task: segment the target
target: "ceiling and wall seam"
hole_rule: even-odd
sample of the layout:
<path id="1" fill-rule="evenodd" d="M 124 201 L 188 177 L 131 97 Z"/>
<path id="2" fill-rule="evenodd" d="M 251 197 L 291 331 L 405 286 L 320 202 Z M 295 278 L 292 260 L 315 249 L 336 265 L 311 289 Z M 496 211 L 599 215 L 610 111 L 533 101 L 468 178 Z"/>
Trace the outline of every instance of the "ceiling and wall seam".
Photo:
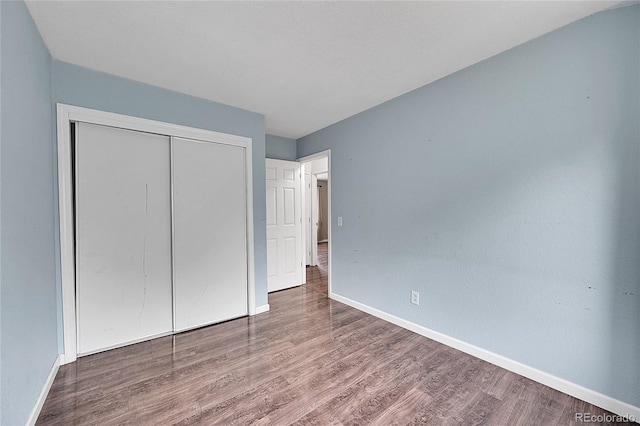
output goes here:
<path id="1" fill-rule="evenodd" d="M 296 139 L 387 101 L 580 19 L 613 6 L 618 2 L 280 2 L 31 2 L 27 5 L 53 57 L 58 60 L 247 110 L 265 114 L 266 133 Z"/>

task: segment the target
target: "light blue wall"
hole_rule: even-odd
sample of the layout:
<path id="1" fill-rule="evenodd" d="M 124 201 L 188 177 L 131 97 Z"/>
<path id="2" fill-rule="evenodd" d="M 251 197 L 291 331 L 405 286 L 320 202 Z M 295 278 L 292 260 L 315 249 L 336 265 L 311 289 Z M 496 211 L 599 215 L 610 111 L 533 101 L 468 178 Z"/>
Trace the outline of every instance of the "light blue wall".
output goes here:
<path id="1" fill-rule="evenodd" d="M 2 8 L 0 4 L 0 178 L 2 169 L 1 164 L 1 153 L 2 117 L 2 98 L 1 93 L 2 71 Z M 2 262 L 1 250 L 2 246 L 1 242 L 2 236 L 2 229 L 1 225 L 2 221 L 2 203 L 1 178 L 0 180 L 0 310 L 2 306 L 2 293 L 1 289 L 2 285 L 2 270 L 1 266 Z M 2 386 L 1 382 L 2 372 L 2 316 L 0 312 L 0 423 L 2 419 Z"/>
<path id="2" fill-rule="evenodd" d="M 253 170 L 254 236 L 255 271 L 256 303 L 259 306 L 267 303 L 266 260 L 266 218 L 265 195 L 265 131 L 263 115 L 122 78 L 59 61 L 53 60 L 52 71 L 53 91 L 53 102 L 73 105 L 210 130 L 244 136 L 252 138 Z"/>
<path id="3" fill-rule="evenodd" d="M 266 137 L 266 158 L 294 161 L 297 159 L 296 152 L 296 140 L 267 134 Z"/>
<path id="4" fill-rule="evenodd" d="M 1 235 L 1 311 L 0 358 L 1 378 L 0 425 L 24 424 L 44 384 L 46 378 L 62 346 L 58 219 L 54 108 L 56 102 L 64 103 L 251 137 L 253 141 L 253 183 L 256 299 L 258 305 L 267 304 L 265 232 L 265 190 L 264 173 L 265 145 L 264 120 L 262 115 L 52 60 L 23 2 L 1 2 L 2 68 L 1 152 L 0 207 Z"/>
<path id="5" fill-rule="evenodd" d="M 1 192 L 1 232 L 0 243 L 2 248 L 0 292 L 1 296 L 1 410 L 0 425 L 25 424 L 58 354 L 56 322 L 57 313 L 54 247 L 55 209 L 53 176 L 54 152 L 52 140 L 51 69 L 50 56 L 23 2 L 4 2 L 0 3 L 1 11 L 1 48 L 2 62 L 1 87 L 2 111 L 0 180 Z"/>
<path id="6" fill-rule="evenodd" d="M 332 162 L 332 280 L 333 292 L 640 407 L 640 20 L 640 6 L 631 6 L 592 16 L 298 140 L 298 157 L 331 148 Z M 420 307 L 409 304 L 410 290 L 420 291 Z M 344 217 L 344 227 L 335 227 L 337 215 Z"/>

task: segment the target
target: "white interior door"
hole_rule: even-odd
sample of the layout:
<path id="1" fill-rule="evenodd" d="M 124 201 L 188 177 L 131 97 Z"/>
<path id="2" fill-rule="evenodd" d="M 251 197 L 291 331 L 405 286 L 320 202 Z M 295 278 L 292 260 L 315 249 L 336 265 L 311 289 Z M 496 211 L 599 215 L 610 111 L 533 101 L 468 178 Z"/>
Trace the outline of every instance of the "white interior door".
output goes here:
<path id="1" fill-rule="evenodd" d="M 177 138 L 172 138 L 173 231 L 174 235 L 174 270 L 175 330 L 180 331 L 226 320 L 248 314 L 246 227 L 247 207 L 246 196 L 245 151 L 243 147 Z"/>
<path id="2" fill-rule="evenodd" d="M 319 205 L 318 180 L 316 174 L 312 175 L 311 183 L 312 187 L 311 191 L 312 195 L 312 210 L 311 214 L 312 224 L 311 236 L 312 252 L 312 257 L 314 265 L 317 265 L 318 253 L 317 255 L 318 239 L 319 211 Z"/>
<path id="3" fill-rule="evenodd" d="M 76 289 L 78 353 L 85 354 L 123 345 L 171 332 L 172 327 L 171 251 L 170 184 L 170 139 L 164 136 L 78 122 L 75 147 L 76 171 Z"/>
<path id="4" fill-rule="evenodd" d="M 303 220 L 303 224 L 305 236 L 306 236 L 305 241 L 306 246 L 305 249 L 306 265 L 315 266 L 315 263 L 312 256 L 312 231 L 313 227 L 312 222 L 312 193 L 311 189 L 312 175 L 310 171 L 305 171 L 304 178 L 304 190 L 305 216 Z"/>
<path id="5" fill-rule="evenodd" d="M 300 172 L 300 163 L 281 160 L 267 159 L 266 163 L 267 255 L 268 292 L 275 291 L 303 284 L 302 239 L 301 179 Z"/>

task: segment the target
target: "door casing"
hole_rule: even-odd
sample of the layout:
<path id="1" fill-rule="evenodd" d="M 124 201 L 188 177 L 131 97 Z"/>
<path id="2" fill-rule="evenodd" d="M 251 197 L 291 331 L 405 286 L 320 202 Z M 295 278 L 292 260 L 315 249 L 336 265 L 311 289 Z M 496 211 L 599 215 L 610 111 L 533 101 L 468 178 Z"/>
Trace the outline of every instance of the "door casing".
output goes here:
<path id="1" fill-rule="evenodd" d="M 183 138 L 240 146 L 245 148 L 246 193 L 247 206 L 246 217 L 248 310 L 250 315 L 256 315 L 255 292 L 253 211 L 252 142 L 251 138 L 173 124 L 59 103 L 57 103 L 58 188 L 60 244 L 62 299 L 63 342 L 64 352 L 61 357 L 61 365 L 76 361 L 78 352 L 76 335 L 75 256 L 72 165 L 71 136 L 71 123 L 82 122 Z"/>
<path id="2" fill-rule="evenodd" d="M 327 158 L 328 162 L 327 194 L 328 202 L 328 212 L 327 217 L 328 237 L 329 240 L 328 245 L 328 294 L 331 299 L 332 295 L 332 247 L 333 243 L 332 222 L 332 199 L 331 192 L 332 184 L 331 161 L 331 150 L 329 149 L 313 154 L 299 158 L 296 160 L 304 165 L 310 164 L 312 161 L 320 159 Z M 317 262 L 317 227 L 313 226 L 312 229 L 312 236 L 316 234 L 315 244 L 312 243 L 312 248 L 313 252 L 312 257 L 314 264 Z M 312 197 L 317 197 L 317 189 L 313 190 L 316 182 L 312 182 Z"/>

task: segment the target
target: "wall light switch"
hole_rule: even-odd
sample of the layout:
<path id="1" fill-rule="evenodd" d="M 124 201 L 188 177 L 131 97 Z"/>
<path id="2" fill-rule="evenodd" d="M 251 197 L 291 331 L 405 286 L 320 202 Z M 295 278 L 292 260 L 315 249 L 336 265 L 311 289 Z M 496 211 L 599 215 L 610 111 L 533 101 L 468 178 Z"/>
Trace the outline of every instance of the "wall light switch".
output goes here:
<path id="1" fill-rule="evenodd" d="M 337 219 L 338 225 L 340 227 L 344 226 L 343 225 L 342 217 L 339 216 Z"/>

